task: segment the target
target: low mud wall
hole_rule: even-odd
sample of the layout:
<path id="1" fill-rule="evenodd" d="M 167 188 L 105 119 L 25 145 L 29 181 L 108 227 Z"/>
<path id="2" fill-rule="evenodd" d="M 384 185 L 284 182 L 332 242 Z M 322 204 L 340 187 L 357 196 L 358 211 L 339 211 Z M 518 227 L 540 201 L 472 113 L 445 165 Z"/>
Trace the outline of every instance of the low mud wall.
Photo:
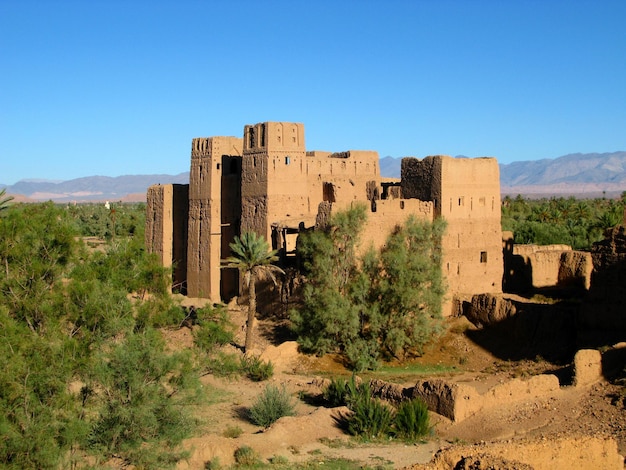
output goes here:
<path id="1" fill-rule="evenodd" d="M 616 440 L 591 437 L 564 437 L 556 439 L 520 440 L 514 441 L 488 443 L 477 445 L 454 446 L 440 450 L 429 464 L 415 465 L 410 467 L 411 470 L 450 470 L 499 468 L 504 469 L 532 469 L 536 470 L 581 469 L 624 470 L 624 458 L 619 454 Z"/>
<path id="2" fill-rule="evenodd" d="M 559 382 L 557 377 L 553 375 L 538 375 L 526 380 L 517 379 L 495 386 L 483 394 L 478 393 L 476 389 L 468 385 L 447 382 L 441 379 L 431 379 L 420 381 L 414 386 L 406 388 L 378 380 L 374 380 L 370 382 L 373 394 L 383 399 L 397 403 L 403 400 L 418 398 L 422 399 L 427 405 L 429 410 L 437 413 L 458 423 L 484 409 L 536 398 L 559 391 Z"/>

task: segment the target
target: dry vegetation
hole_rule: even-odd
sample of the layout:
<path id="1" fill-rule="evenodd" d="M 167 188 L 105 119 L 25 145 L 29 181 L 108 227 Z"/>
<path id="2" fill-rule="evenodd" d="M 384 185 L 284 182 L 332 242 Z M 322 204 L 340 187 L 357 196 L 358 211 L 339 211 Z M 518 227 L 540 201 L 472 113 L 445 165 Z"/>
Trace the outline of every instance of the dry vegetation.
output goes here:
<path id="1" fill-rule="evenodd" d="M 387 440 L 366 441 L 349 436 L 338 427 L 336 419 L 341 410 L 321 407 L 320 397 L 324 380 L 339 375 L 351 375 L 331 355 L 318 358 L 299 354 L 293 341 L 275 345 L 274 333 L 279 326 L 269 319 L 260 320 L 255 352 L 273 363 L 275 372 L 269 382 L 285 385 L 296 403 L 296 416 L 283 418 L 267 429 L 251 424 L 245 413 L 266 385 L 243 378 L 220 379 L 208 374 L 201 379 L 214 398 L 213 403 L 198 411 L 206 423 L 201 434 L 183 443 L 192 453 L 188 460 L 179 464 L 179 468 L 202 469 L 218 463 L 223 467 L 235 465 L 235 450 L 250 446 L 267 468 L 306 468 L 314 462 L 316 466 L 341 459 L 352 462 L 352 466 L 327 468 L 404 468 L 429 462 L 440 448 L 451 448 L 448 454 L 480 455 L 484 466 L 487 462 L 510 462 L 517 455 L 523 461 L 534 463 L 531 468 L 566 468 L 567 460 L 558 460 L 580 447 L 580 438 L 601 438 L 584 442 L 590 454 L 585 461 L 604 465 L 602 454 L 616 455 L 615 449 L 605 445 L 603 438 L 615 439 L 620 455 L 626 453 L 626 413 L 619 399 L 621 387 L 602 381 L 589 387 L 577 388 L 567 386 L 537 399 L 489 408 L 457 424 L 433 413 L 430 418 L 434 426 L 431 436 L 418 442 Z M 448 332 L 429 347 L 423 357 L 411 363 L 391 365 L 362 378 L 378 378 L 406 386 L 433 374 L 446 380 L 473 386 L 480 392 L 513 379 L 568 369 L 540 359 L 505 362 L 468 339 L 467 332 L 475 329 L 464 317 L 448 320 Z M 169 344 L 184 348 L 192 344 L 191 330 L 183 328 L 166 332 Z M 244 313 L 231 303 L 231 319 L 238 324 L 236 342 L 243 342 Z M 454 468 L 443 463 L 440 455 L 437 468 Z M 519 465 L 493 468 L 527 468 Z"/>

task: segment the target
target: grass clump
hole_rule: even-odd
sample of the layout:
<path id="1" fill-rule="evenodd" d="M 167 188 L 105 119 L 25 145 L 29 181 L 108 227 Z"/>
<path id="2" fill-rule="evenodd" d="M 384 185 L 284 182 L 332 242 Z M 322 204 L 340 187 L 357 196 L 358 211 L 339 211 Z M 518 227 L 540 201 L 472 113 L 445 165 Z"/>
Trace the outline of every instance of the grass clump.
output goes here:
<path id="1" fill-rule="evenodd" d="M 393 436 L 406 440 L 414 440 L 430 433 L 431 429 L 427 405 L 419 398 L 402 402 L 397 409 L 373 397 L 368 383 L 357 384 L 354 375 L 350 381 L 341 378 L 332 380 L 323 393 L 324 399 L 333 406 L 346 405 L 350 411 L 344 414 L 341 419 L 341 423 L 349 434 L 367 439 L 377 439 L 388 436 Z"/>
<path id="2" fill-rule="evenodd" d="M 244 356 L 241 360 L 241 367 L 247 377 L 252 380 L 258 382 L 267 380 L 272 377 L 274 371 L 273 364 L 269 361 L 263 361 L 257 356 Z"/>
<path id="3" fill-rule="evenodd" d="M 251 447 L 247 446 L 242 446 L 235 450 L 234 455 L 235 461 L 238 466 L 253 466 L 260 463 L 260 459 L 257 453 Z"/>
<path id="4" fill-rule="evenodd" d="M 222 435 L 225 437 L 230 438 L 238 438 L 243 432 L 243 430 L 238 426 L 229 426 L 223 431 Z"/>
<path id="5" fill-rule="evenodd" d="M 350 397 L 351 402 L 349 405 L 351 412 L 346 418 L 345 423 L 347 431 L 354 436 L 359 436 L 367 438 L 378 438 L 390 433 L 394 415 L 392 409 L 380 401 L 373 398 L 368 384 L 362 384 L 358 386 L 356 396 Z"/>
<path id="6" fill-rule="evenodd" d="M 294 415 L 294 405 L 289 395 L 284 386 L 279 388 L 269 383 L 249 411 L 250 419 L 255 424 L 267 428 L 281 417 Z"/>
<path id="7" fill-rule="evenodd" d="M 395 435 L 401 439 L 414 440 L 425 435 L 429 434 L 431 429 L 427 405 L 424 401 L 418 398 L 409 401 L 405 401 L 401 403 L 396 412 L 394 421 L 395 429 Z"/>

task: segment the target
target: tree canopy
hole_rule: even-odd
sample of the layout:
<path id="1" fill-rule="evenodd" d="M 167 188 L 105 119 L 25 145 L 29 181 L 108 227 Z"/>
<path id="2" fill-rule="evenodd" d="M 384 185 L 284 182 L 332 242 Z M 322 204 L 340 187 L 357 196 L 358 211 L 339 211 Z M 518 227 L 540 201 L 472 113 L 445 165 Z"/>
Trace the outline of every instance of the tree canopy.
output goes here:
<path id="1" fill-rule="evenodd" d="M 245 343 L 245 352 L 247 353 L 251 350 L 253 343 L 254 322 L 256 313 L 256 281 L 263 279 L 268 278 L 275 282 L 275 274 L 280 273 L 284 273 L 282 269 L 272 263 L 277 261 L 276 251 L 271 251 L 264 237 L 258 235 L 254 232 L 246 232 L 239 237 L 237 235 L 234 240 L 230 245 L 233 254 L 224 260 L 223 266 L 229 268 L 235 268 L 239 270 L 243 277 L 244 284 L 248 289 L 249 298 L 248 313 Z"/>
<path id="2" fill-rule="evenodd" d="M 292 312 L 291 319 L 300 344 L 304 350 L 320 354 L 334 352 L 342 354 L 353 369 L 360 370 L 376 367 L 379 359 L 398 358 L 421 354 L 423 347 L 440 328 L 441 306 L 445 289 L 441 267 L 441 238 L 446 224 L 441 220 L 430 223 L 411 217 L 390 235 L 383 249 L 377 252 L 372 248 L 358 256 L 359 236 L 366 219 L 365 207 L 358 207 L 336 214 L 326 230 L 309 232 L 303 235 L 298 249 L 303 261 L 307 279 L 304 289 L 302 307 Z"/>

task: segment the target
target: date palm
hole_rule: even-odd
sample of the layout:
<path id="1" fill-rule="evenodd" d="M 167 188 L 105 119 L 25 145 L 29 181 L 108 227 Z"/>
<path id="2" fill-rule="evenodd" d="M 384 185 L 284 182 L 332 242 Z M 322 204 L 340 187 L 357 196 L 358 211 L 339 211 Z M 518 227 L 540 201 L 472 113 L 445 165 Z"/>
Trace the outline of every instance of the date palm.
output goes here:
<path id="1" fill-rule="evenodd" d="M 9 208 L 9 203 L 15 198 L 12 196 L 7 196 L 6 193 L 6 189 L 2 189 L 1 191 L 0 189 L 0 214 Z"/>
<path id="2" fill-rule="evenodd" d="M 276 283 L 275 273 L 285 273 L 282 269 L 272 263 L 278 260 L 275 250 L 271 252 L 269 246 L 265 239 L 254 232 L 247 232 L 236 238 L 230 245 L 233 255 L 223 260 L 223 267 L 237 268 L 243 276 L 244 286 L 248 288 L 249 298 L 244 351 L 248 353 L 252 346 L 254 324 L 256 313 L 256 281 L 263 279 L 270 279 Z"/>

